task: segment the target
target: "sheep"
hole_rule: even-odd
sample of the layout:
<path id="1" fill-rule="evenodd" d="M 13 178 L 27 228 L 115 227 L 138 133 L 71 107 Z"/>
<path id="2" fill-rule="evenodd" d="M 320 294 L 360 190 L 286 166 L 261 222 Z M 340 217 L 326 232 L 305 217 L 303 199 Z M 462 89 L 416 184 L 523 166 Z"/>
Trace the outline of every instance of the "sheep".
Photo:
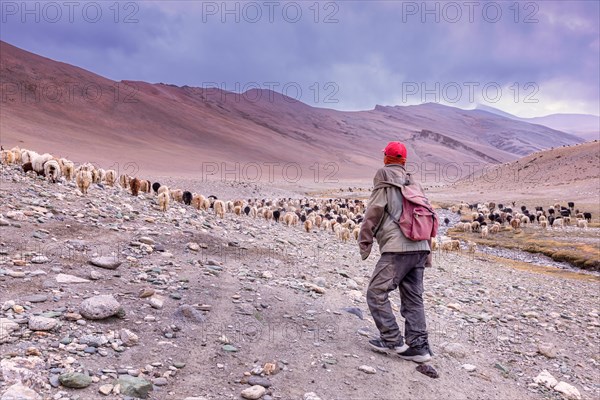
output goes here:
<path id="1" fill-rule="evenodd" d="M 233 213 L 233 211 L 235 206 L 233 201 L 227 201 L 226 203 L 226 207 L 228 212 Z"/>
<path id="2" fill-rule="evenodd" d="M 175 189 L 170 191 L 173 200 L 181 203 L 182 201 L 183 203 L 183 191 L 180 189 Z"/>
<path id="3" fill-rule="evenodd" d="M 473 232 L 478 232 L 480 229 L 480 225 L 479 221 L 475 221 L 471 223 L 471 228 Z"/>
<path id="4" fill-rule="evenodd" d="M 225 203 L 221 200 L 215 200 L 213 204 L 214 212 L 215 210 L 215 215 L 223 219 L 225 214 L 226 207 Z"/>
<path id="5" fill-rule="evenodd" d="M 61 172 L 67 181 L 71 181 L 74 179 L 75 175 L 75 167 L 73 162 L 65 158 L 60 158 L 59 162 L 61 166 Z"/>
<path id="6" fill-rule="evenodd" d="M 331 222 L 329 220 L 325 219 L 322 223 L 321 228 L 325 231 L 329 230 L 331 227 Z"/>
<path id="7" fill-rule="evenodd" d="M 236 216 L 241 216 L 242 212 L 242 207 L 240 206 L 235 206 L 233 211 Z"/>
<path id="8" fill-rule="evenodd" d="M 577 226 L 580 228 L 587 229 L 588 227 L 588 223 L 585 219 L 581 219 L 577 221 Z"/>
<path id="9" fill-rule="evenodd" d="M 162 186 L 158 189 L 157 194 L 160 194 L 165 192 L 168 193 L 170 192 L 168 187 L 163 185 L 164 186 Z"/>
<path id="10" fill-rule="evenodd" d="M 102 175 L 101 170 L 97 169 L 92 166 L 91 170 L 92 174 L 93 183 L 101 183 L 102 179 Z"/>
<path id="11" fill-rule="evenodd" d="M 467 243 L 468 253 L 475 253 L 477 248 L 477 244 L 475 242 L 469 241 Z"/>
<path id="12" fill-rule="evenodd" d="M 342 242 L 346 243 L 349 240 L 350 236 L 350 230 L 347 228 L 342 228 L 340 233 L 340 237 L 342 241 Z"/>
<path id="13" fill-rule="evenodd" d="M 140 180 L 140 191 L 144 193 L 150 193 L 151 191 L 151 183 L 147 180 Z"/>
<path id="14" fill-rule="evenodd" d="M 13 163 L 21 164 L 22 162 L 22 156 L 21 149 L 17 146 L 16 146 L 9 150 L 13 153 L 14 159 Z"/>
<path id="15" fill-rule="evenodd" d="M 115 171 L 111 169 L 105 171 L 103 182 L 108 186 L 113 187 L 115 183 L 116 179 L 116 171 Z"/>
<path id="16" fill-rule="evenodd" d="M 489 228 L 489 232 L 493 234 L 496 234 L 500 232 L 500 225 L 495 223 Z"/>
<path id="17" fill-rule="evenodd" d="M 287 212 L 284 216 L 284 223 L 288 226 L 292 225 L 295 214 L 291 212 Z"/>
<path id="18" fill-rule="evenodd" d="M 489 228 L 487 226 L 483 226 L 481 229 L 481 237 L 484 238 L 488 236 L 489 232 Z"/>
<path id="19" fill-rule="evenodd" d="M 564 222 L 565 227 L 566 226 L 569 226 L 571 222 L 571 218 L 570 216 L 566 216 L 562 218 Z"/>
<path id="20" fill-rule="evenodd" d="M 77 173 L 76 178 L 76 182 L 77 186 L 83 195 L 87 195 L 88 189 L 92 182 L 93 178 L 92 173 L 89 171 L 85 170 L 81 170 Z"/>
<path id="21" fill-rule="evenodd" d="M 591 222 L 592 216 L 593 215 L 589 212 L 584 212 L 583 215 L 585 220 L 589 222 L 587 223 Z"/>
<path id="22" fill-rule="evenodd" d="M 130 191 L 131 189 L 131 194 L 134 196 L 138 196 L 140 188 L 141 183 L 139 179 L 137 177 L 132 179 L 131 180 L 129 183 Z"/>
<path id="23" fill-rule="evenodd" d="M 3 150 L 1 151 L 0 152 L 0 163 L 3 164 L 11 164 L 15 163 L 15 157 L 14 153 L 10 150 Z"/>
<path id="24" fill-rule="evenodd" d="M 119 183 L 122 189 L 128 189 L 130 184 L 131 178 L 131 177 L 125 174 L 119 176 Z"/>
<path id="25" fill-rule="evenodd" d="M 273 218 L 276 223 L 280 223 L 279 222 L 281 215 L 281 211 L 279 210 L 274 210 L 273 213 Z"/>
<path id="26" fill-rule="evenodd" d="M 312 220 L 308 219 L 304 222 L 304 230 L 308 233 L 312 230 L 313 226 Z"/>
<path id="27" fill-rule="evenodd" d="M 165 212 L 168 209 L 170 200 L 169 193 L 167 192 L 163 192 L 158 195 L 158 203 L 161 211 Z"/>
<path id="28" fill-rule="evenodd" d="M 435 251 L 437 250 L 439 246 L 438 247 L 438 242 L 436 237 L 433 237 L 431 240 L 431 252 Z"/>
<path id="29" fill-rule="evenodd" d="M 516 218 L 515 218 L 510 221 L 510 223 L 511 227 L 516 230 L 517 229 L 520 227 L 520 219 Z"/>
<path id="30" fill-rule="evenodd" d="M 553 222 L 552 226 L 558 228 L 563 228 L 564 226 L 564 220 L 561 218 L 556 218 Z"/>
<path id="31" fill-rule="evenodd" d="M 258 209 L 255 207 L 251 207 L 251 208 L 249 212 L 249 216 L 253 218 L 256 218 L 258 214 Z"/>
<path id="32" fill-rule="evenodd" d="M 28 163 L 32 163 L 33 158 L 39 155 L 37 154 L 39 153 L 34 152 L 36 151 L 26 150 L 25 149 L 21 151 L 21 159 L 23 164 Z"/>
<path id="33" fill-rule="evenodd" d="M 471 223 L 465 222 L 466 223 L 462 224 L 462 230 L 465 232 L 469 232 L 469 234 L 472 230 L 472 228 Z"/>
<path id="34" fill-rule="evenodd" d="M 45 163 L 53 158 L 53 156 L 47 153 L 44 154 L 35 156 L 31 162 L 32 162 L 33 170 L 40 175 L 44 175 L 44 167 L 43 167 Z"/>
<path id="35" fill-rule="evenodd" d="M 59 179 L 61 175 L 61 171 L 60 166 L 57 160 L 53 159 L 48 161 L 43 165 L 44 170 L 44 174 L 48 180 L 49 182 L 56 183 Z"/>
<path id="36" fill-rule="evenodd" d="M 182 195 L 182 198 L 185 205 L 191 205 L 192 197 L 192 193 L 188 191 L 184 191 Z"/>
<path id="37" fill-rule="evenodd" d="M 441 246 L 441 250 L 446 251 L 460 251 L 460 241 L 456 240 L 452 240 L 444 242 L 443 242 Z"/>
<path id="38" fill-rule="evenodd" d="M 33 171 L 33 167 L 31 162 L 27 162 L 22 165 L 23 172 L 26 173 L 30 171 Z"/>
<path id="39" fill-rule="evenodd" d="M 268 221 L 272 219 L 273 217 L 273 211 L 267 208 L 265 209 L 264 209 L 262 213 L 264 219 Z"/>
<path id="40" fill-rule="evenodd" d="M 193 193 L 192 196 L 191 206 L 198 210 L 199 210 L 202 208 L 202 204 L 204 200 L 204 196 L 203 196 L 200 194 Z M 160 186 L 156 189 L 158 190 L 160 187 Z"/>
<path id="41" fill-rule="evenodd" d="M 353 236 L 356 241 L 358 241 L 358 239 L 360 232 L 360 226 L 357 225 L 352 232 Z"/>
<path id="42" fill-rule="evenodd" d="M 158 194 L 158 190 L 161 186 L 162 185 L 158 182 L 154 182 L 152 185 L 152 190 L 156 193 L 154 194 Z"/>

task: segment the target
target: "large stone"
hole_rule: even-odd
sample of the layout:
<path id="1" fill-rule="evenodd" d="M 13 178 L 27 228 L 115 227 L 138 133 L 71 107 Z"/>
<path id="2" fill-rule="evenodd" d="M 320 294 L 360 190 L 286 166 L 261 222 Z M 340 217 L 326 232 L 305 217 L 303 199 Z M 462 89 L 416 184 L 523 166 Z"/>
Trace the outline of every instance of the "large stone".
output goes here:
<path id="1" fill-rule="evenodd" d="M 556 358 L 557 356 L 557 350 L 554 344 L 552 343 L 540 343 L 538 346 L 538 352 L 543 355 L 549 358 Z"/>
<path id="2" fill-rule="evenodd" d="M 262 386 L 259 385 L 255 385 L 245 389 L 241 392 L 241 396 L 245 399 L 252 400 L 256 400 L 261 398 L 266 393 L 266 389 Z"/>
<path id="3" fill-rule="evenodd" d="M 313 392 L 307 392 L 309 393 L 305 393 L 303 397 L 303 400 L 321 400 L 321 398 Z"/>
<path id="4" fill-rule="evenodd" d="M 42 358 L 35 356 L 29 356 L 27 357 L 13 357 L 0 360 L 0 375 L 5 383 L 25 382 L 30 386 L 35 388 L 44 387 L 48 381 L 46 364 Z"/>
<path id="5" fill-rule="evenodd" d="M 554 390 L 562 394 L 569 400 L 581 400 L 581 395 L 577 388 L 565 382 L 562 381 L 560 382 L 554 386 Z"/>
<path id="6" fill-rule="evenodd" d="M 79 309 L 80 314 L 85 318 L 94 320 L 105 319 L 119 313 L 121 306 L 115 298 L 111 295 L 99 295 L 87 299 L 82 302 Z"/>
<path id="7" fill-rule="evenodd" d="M 73 372 L 68 373 L 64 373 L 59 376 L 59 380 L 62 385 L 69 388 L 81 389 L 89 386 L 92 382 L 92 378 L 88 375 L 81 373 Z"/>
<path id="8" fill-rule="evenodd" d="M 11 333 L 19 328 L 18 324 L 8 319 L 4 318 L 0 318 L 0 344 L 6 343 L 10 341 L 10 337 Z"/>
<path id="9" fill-rule="evenodd" d="M 102 256 L 104 257 L 100 257 L 92 258 L 89 262 L 93 265 L 101 268 L 113 270 L 117 269 L 121 264 L 121 260 L 120 262 L 116 257 L 108 256 Z"/>
<path id="10" fill-rule="evenodd" d="M 127 329 L 122 329 L 120 332 L 120 338 L 124 345 L 129 347 L 134 346 L 139 343 L 139 338 L 136 334 L 131 331 Z"/>
<path id="11" fill-rule="evenodd" d="M 73 283 L 84 283 L 91 282 L 87 279 L 86 279 L 71 275 L 61 273 L 56 276 L 56 281 L 59 283 L 68 283 L 66 284 Z"/>
<path id="12" fill-rule="evenodd" d="M 146 399 L 144 398 L 148 398 L 149 392 L 153 390 L 153 386 L 151 382 L 149 382 L 142 378 L 138 378 L 128 375 L 120 376 L 117 382 L 120 386 L 120 390 L 121 394 L 128 396 Z"/>
<path id="13" fill-rule="evenodd" d="M 248 384 L 253 386 L 257 385 L 265 387 L 265 388 L 269 388 L 272 384 L 270 380 L 269 379 L 257 376 L 251 376 L 248 380 Z"/>
<path id="14" fill-rule="evenodd" d="M 543 370 L 538 376 L 534 378 L 534 382 L 538 384 L 541 384 L 549 388 L 554 388 L 558 383 L 558 382 L 547 370 Z"/>
<path id="15" fill-rule="evenodd" d="M 2 396 L 0 400 L 42 400 L 41 396 L 33 390 L 25 386 L 20 382 L 18 382 L 7 389 Z"/>
<path id="16" fill-rule="evenodd" d="M 463 358 L 466 356 L 467 352 L 463 345 L 462 345 L 458 343 L 445 343 L 441 345 L 442 349 L 443 352 L 455 358 Z"/>
<path id="17" fill-rule="evenodd" d="M 49 318 L 40 316 L 34 316 L 29 318 L 28 325 L 29 329 L 36 331 L 48 331 L 53 329 L 57 327 L 59 323 L 59 321 L 53 318 Z"/>
<path id="18" fill-rule="evenodd" d="M 374 374 L 376 373 L 376 369 L 373 367 L 366 365 L 362 365 L 358 367 L 359 370 L 367 374 Z"/>

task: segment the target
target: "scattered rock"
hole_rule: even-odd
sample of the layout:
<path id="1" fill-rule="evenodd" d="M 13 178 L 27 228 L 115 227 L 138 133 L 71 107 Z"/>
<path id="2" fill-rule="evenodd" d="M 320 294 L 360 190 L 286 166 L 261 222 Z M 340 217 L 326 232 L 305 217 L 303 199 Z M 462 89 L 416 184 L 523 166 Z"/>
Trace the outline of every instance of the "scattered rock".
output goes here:
<path id="1" fill-rule="evenodd" d="M 53 318 L 48 318 L 40 316 L 34 316 L 29 318 L 28 325 L 29 329 L 36 331 L 47 331 L 52 330 L 58 326 L 59 321 Z"/>
<path id="2" fill-rule="evenodd" d="M 56 277 L 56 281 L 59 283 L 67 283 L 65 284 L 74 283 L 85 283 L 90 282 L 90 280 L 71 275 L 67 274 L 59 273 Z"/>
<path id="3" fill-rule="evenodd" d="M 155 295 L 150 298 L 150 306 L 156 309 L 162 309 L 164 305 L 164 297 L 157 295 Z"/>
<path id="4" fill-rule="evenodd" d="M 549 388 L 554 388 L 558 383 L 558 382 L 547 370 L 543 370 L 538 376 L 533 379 L 535 383 L 544 385 L 545 386 Z"/>
<path id="5" fill-rule="evenodd" d="M 455 358 L 462 358 L 466 357 L 467 352 L 463 345 L 462 345 L 458 343 L 442 343 L 441 348 L 443 352 Z"/>
<path id="6" fill-rule="evenodd" d="M 468 372 L 474 372 L 476 370 L 476 366 L 471 364 L 462 364 L 464 365 L 460 366 Z"/>
<path id="7" fill-rule="evenodd" d="M 367 374 L 374 374 L 376 373 L 376 369 L 373 367 L 365 365 L 362 365 L 358 367 L 359 370 Z"/>
<path id="8" fill-rule="evenodd" d="M 543 355 L 549 358 L 556 358 L 557 356 L 557 350 L 554 344 L 552 343 L 540 343 L 538 346 L 538 352 Z"/>
<path id="9" fill-rule="evenodd" d="M 113 270 L 117 269 L 121 264 L 122 262 L 117 259 L 116 257 L 108 256 L 102 256 L 104 257 L 100 257 L 92 258 L 89 262 L 89 263 L 95 266 L 106 269 Z"/>
<path id="10" fill-rule="evenodd" d="M 255 385 L 246 389 L 245 389 L 241 392 L 241 396 L 245 399 L 252 400 L 256 400 L 261 398 L 266 393 L 266 389 L 262 386 L 258 385 Z"/>
<path id="11" fill-rule="evenodd" d="M 18 382 L 7 389 L 2 396 L 0 400 L 42 400 L 42 397 L 38 393 L 31 389 L 25 386 L 20 382 Z"/>
<path id="12" fill-rule="evenodd" d="M 562 381 L 560 382 L 554 386 L 554 390 L 562 394 L 569 400 L 581 400 L 581 395 L 577 388 L 565 382 Z"/>
<path id="13" fill-rule="evenodd" d="M 149 392 L 153 390 L 153 385 L 149 382 L 142 378 L 139 378 L 128 375 L 123 375 L 119 377 L 117 382 L 120 387 L 120 393 L 128 396 L 142 398 L 144 399 L 148 397 Z"/>
<path id="14" fill-rule="evenodd" d="M 305 393 L 303 397 L 303 400 L 321 400 L 321 398 L 317 396 L 314 392 L 307 392 L 309 393 Z"/>
<path id="15" fill-rule="evenodd" d="M 86 299 L 81 303 L 79 311 L 84 318 L 94 320 L 104 319 L 110 317 L 119 313 L 121 306 L 112 295 L 99 295 Z"/>
<path id="16" fill-rule="evenodd" d="M 49 261 L 48 257 L 44 256 L 36 256 L 31 259 L 31 261 L 32 263 L 37 264 L 43 264 L 48 262 Z"/>
<path id="17" fill-rule="evenodd" d="M 80 373 L 74 372 L 64 373 L 59 376 L 59 380 L 62 385 L 69 388 L 81 389 L 89 386 L 92 382 L 92 378 L 88 375 Z"/>
<path id="18" fill-rule="evenodd" d="M 110 394 L 113 390 L 114 386 L 111 384 L 104 384 L 106 385 L 101 385 L 98 389 L 99 393 L 106 396 L 110 395 Z"/>
<path id="19" fill-rule="evenodd" d="M 123 345 L 130 347 L 137 345 L 139 341 L 139 337 L 134 333 L 131 331 L 127 329 L 121 329 L 120 334 L 120 338 L 123 343 Z"/>
<path id="20" fill-rule="evenodd" d="M 272 385 L 271 381 L 268 379 L 256 376 L 251 376 L 248 380 L 248 384 L 254 386 L 258 385 L 263 387 L 268 388 Z"/>

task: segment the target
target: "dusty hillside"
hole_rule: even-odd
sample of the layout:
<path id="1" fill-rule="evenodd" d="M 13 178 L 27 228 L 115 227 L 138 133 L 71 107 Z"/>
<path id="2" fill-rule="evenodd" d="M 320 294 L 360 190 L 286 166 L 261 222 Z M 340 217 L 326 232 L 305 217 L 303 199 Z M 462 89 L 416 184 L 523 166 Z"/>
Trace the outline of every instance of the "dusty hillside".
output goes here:
<path id="1" fill-rule="evenodd" d="M 362 263 L 353 240 L 344 244 L 331 233 L 316 229 L 306 233 L 300 228 L 228 213 L 224 219 L 176 203 L 165 213 L 158 211 L 154 195 L 134 197 L 118 188 L 92 186 L 86 198 L 78 194 L 73 184 L 54 184 L 24 176 L 16 166 L 0 170 L 0 290 L 0 394 L 20 378 L 45 399 L 127 399 L 115 393 L 133 387 L 148 391 L 147 399 L 180 400 L 193 396 L 195 400 L 240 399 L 241 392 L 256 384 L 267 399 L 313 400 L 418 398 L 423 399 L 561 399 L 559 392 L 533 380 L 545 370 L 570 390 L 576 389 L 584 400 L 598 398 L 600 364 L 597 347 L 600 331 L 597 277 L 515 263 L 481 254 L 435 253 L 433 268 L 426 270 L 425 299 L 431 345 L 436 355 L 431 364 L 441 376 L 434 380 L 416 371 L 414 363 L 374 353 L 367 348 L 367 337 L 377 333 L 363 298 L 377 255 Z M 103 301 L 118 315 L 96 320 L 87 315 Z M 90 260 L 104 255 L 121 263 L 108 269 L 92 266 Z M 118 302 L 97 299 L 102 295 L 110 295 Z M 397 313 L 397 293 L 392 296 Z M 78 384 L 85 388 L 66 388 Z M 39 399 L 30 393 L 28 399 Z"/>
<path id="2" fill-rule="evenodd" d="M 504 162 L 549 146 L 577 143 L 582 139 L 545 127 L 520 122 L 479 111 L 468 111 L 432 104 L 404 107 L 377 107 L 370 111 L 344 112 L 312 107 L 276 93 L 264 90 L 253 90 L 241 95 L 217 90 L 127 81 L 115 82 L 79 68 L 32 54 L 0 41 L 0 81 L 3 92 L 0 113 L 0 128 L 2 143 L 7 148 L 17 145 L 67 156 L 77 161 L 93 161 L 107 169 L 113 162 L 122 165 L 132 161 L 145 172 L 194 176 L 201 174 L 204 162 L 227 162 L 230 169 L 234 163 L 259 162 L 267 170 L 265 163 L 297 163 L 302 169 L 302 179 L 314 178 L 314 167 L 320 170 L 319 183 L 325 181 L 321 177 L 331 173 L 338 179 L 371 178 L 372 172 L 381 162 L 381 150 L 390 139 L 406 141 L 412 161 L 419 165 L 423 163 L 470 162 L 480 164 Z"/>
<path id="3" fill-rule="evenodd" d="M 430 189 L 431 196 L 439 200 L 466 201 L 495 201 L 505 203 L 516 200 L 539 200 L 545 202 L 545 207 L 556 201 L 564 202 L 573 201 L 583 208 L 587 207 L 597 211 L 599 209 L 598 198 L 600 191 L 600 141 L 595 141 L 582 144 L 555 148 L 551 150 L 537 152 L 512 162 L 505 163 L 482 170 L 456 183 Z"/>

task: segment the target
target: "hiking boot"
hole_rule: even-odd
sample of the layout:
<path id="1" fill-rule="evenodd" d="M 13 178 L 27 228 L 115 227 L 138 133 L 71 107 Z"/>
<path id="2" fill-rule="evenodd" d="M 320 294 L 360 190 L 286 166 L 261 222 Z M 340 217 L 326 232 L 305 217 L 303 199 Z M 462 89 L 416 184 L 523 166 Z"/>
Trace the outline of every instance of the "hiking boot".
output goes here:
<path id="1" fill-rule="evenodd" d="M 394 353 L 398 354 L 405 351 L 409 349 L 409 346 L 405 344 L 402 339 L 396 343 L 387 342 L 380 338 L 376 339 L 369 340 L 369 345 L 374 351 L 385 354 L 394 354 Z"/>
<path id="2" fill-rule="evenodd" d="M 431 360 L 431 357 L 433 354 L 429 348 L 429 345 L 427 343 L 413 347 L 409 347 L 407 350 L 398 353 L 398 356 L 406 360 L 413 361 L 417 363 L 423 363 Z"/>

